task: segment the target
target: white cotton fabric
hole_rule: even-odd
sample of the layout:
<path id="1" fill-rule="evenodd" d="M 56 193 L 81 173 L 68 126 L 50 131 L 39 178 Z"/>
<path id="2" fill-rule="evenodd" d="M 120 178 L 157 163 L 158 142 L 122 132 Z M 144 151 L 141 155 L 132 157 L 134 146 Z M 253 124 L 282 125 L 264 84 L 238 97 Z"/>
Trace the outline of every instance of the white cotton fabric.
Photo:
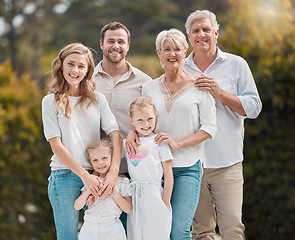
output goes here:
<path id="1" fill-rule="evenodd" d="M 204 168 L 218 168 L 231 166 L 243 160 L 244 119 L 249 118 L 253 119 L 257 117 L 263 107 L 250 69 L 246 61 L 241 57 L 231 54 L 223 52 L 218 48 L 217 52 L 217 56 L 214 62 L 203 72 L 197 67 L 193 60 L 194 52 L 191 53 L 184 63 L 184 69 L 189 72 L 200 76 L 202 74 L 209 77 L 215 78 L 219 86 L 224 90 L 238 96 L 245 111 L 248 116 L 242 116 L 238 114 L 225 105 L 216 98 L 217 134 L 213 140 L 205 142 L 205 157 L 203 161 Z"/>
<path id="2" fill-rule="evenodd" d="M 102 223 L 115 222 L 113 221 L 118 220 L 122 212 L 122 211 L 111 196 L 109 195 L 104 198 L 95 198 L 95 202 L 91 205 L 88 208 L 84 213 L 84 221 Z M 124 197 L 131 196 L 130 190 L 129 187 L 130 182 L 128 178 L 124 177 L 118 177 L 117 180 L 116 186 L 116 190 L 120 195 Z M 81 190 L 84 191 L 84 189 Z"/>
<path id="3" fill-rule="evenodd" d="M 93 169 L 87 158 L 86 153 L 86 146 L 90 143 L 100 139 L 100 127 L 108 134 L 119 129 L 115 119 L 103 94 L 99 93 L 96 93 L 97 104 L 92 104 L 86 109 L 87 103 L 84 104 L 86 115 L 82 110 L 80 104 L 77 107 L 76 104 L 80 97 L 74 97 L 70 96 L 69 98 L 73 107 L 72 112 L 72 118 L 68 119 L 56 105 L 54 94 L 50 94 L 45 96 L 42 101 L 42 118 L 45 137 L 47 141 L 55 137 L 61 137 L 62 142 L 73 157 L 81 166 L 87 169 Z M 51 159 L 51 165 L 50 163 L 51 170 L 68 169 L 56 155 L 53 155 Z"/>

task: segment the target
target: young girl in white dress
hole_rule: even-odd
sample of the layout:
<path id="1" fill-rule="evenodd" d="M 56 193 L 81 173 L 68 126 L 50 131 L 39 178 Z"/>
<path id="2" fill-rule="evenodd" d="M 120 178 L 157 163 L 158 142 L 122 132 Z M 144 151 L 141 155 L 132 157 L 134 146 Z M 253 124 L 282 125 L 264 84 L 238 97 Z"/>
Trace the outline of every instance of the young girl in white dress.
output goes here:
<path id="1" fill-rule="evenodd" d="M 133 210 L 127 217 L 127 232 L 128 240 L 166 240 L 170 239 L 172 215 L 170 200 L 173 186 L 172 157 L 169 146 L 166 144 L 160 146 L 156 144 L 154 139 L 156 135 L 153 131 L 156 123 L 157 115 L 153 102 L 148 98 L 138 97 L 130 104 L 130 122 L 135 128 L 140 138 L 140 145 L 137 154 L 133 156 L 126 154 L 128 169 L 131 179 L 130 187 L 132 196 Z M 162 179 L 164 175 L 164 189 L 162 185 Z"/>
<path id="2" fill-rule="evenodd" d="M 122 224 L 119 218 L 122 212 L 123 211 L 129 213 L 132 208 L 129 186 L 130 182 L 128 178 L 119 176 L 117 180 L 116 185 L 111 194 L 104 198 L 95 198 L 94 203 L 90 205 L 84 214 L 84 222 L 79 234 L 79 240 L 126 240 L 126 235 Z M 102 182 L 109 171 L 111 165 L 112 153 L 112 142 L 104 138 L 104 140 L 100 140 L 88 145 L 86 152 L 87 152 L 87 156 L 94 170 L 93 174 L 99 176 Z M 91 192 L 90 190 L 85 188 L 81 188 L 83 193 L 76 199 L 74 206 L 77 211 L 83 208 Z"/>

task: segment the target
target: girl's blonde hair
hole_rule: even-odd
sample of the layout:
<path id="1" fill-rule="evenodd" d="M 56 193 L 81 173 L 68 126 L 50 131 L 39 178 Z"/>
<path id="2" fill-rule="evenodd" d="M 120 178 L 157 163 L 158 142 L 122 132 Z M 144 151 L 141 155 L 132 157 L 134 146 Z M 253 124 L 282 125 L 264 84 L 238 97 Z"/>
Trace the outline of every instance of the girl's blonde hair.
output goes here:
<path id="1" fill-rule="evenodd" d="M 154 104 L 152 100 L 148 97 L 136 97 L 130 105 L 129 112 L 130 119 L 131 117 L 132 119 L 134 111 L 139 109 L 146 108 L 152 108 L 156 116 L 157 114 L 157 112 Z"/>
<path id="2" fill-rule="evenodd" d="M 88 160 L 91 162 L 90 159 L 90 152 L 93 150 L 95 150 L 99 148 L 106 147 L 104 148 L 109 148 L 111 156 L 113 153 L 113 147 L 112 142 L 108 139 L 101 139 L 103 140 L 99 140 L 89 144 L 86 149 L 86 152 Z"/>
<path id="3" fill-rule="evenodd" d="M 95 84 L 92 77 L 94 70 L 94 62 L 92 53 L 89 48 L 80 43 L 73 43 L 68 45 L 61 50 L 59 54 L 56 58 L 52 63 L 52 76 L 49 91 L 55 93 L 55 100 L 58 107 L 63 112 L 66 117 L 70 119 L 72 116 L 72 107 L 71 103 L 69 99 L 69 85 L 64 78 L 63 73 L 63 62 L 65 58 L 71 54 L 80 54 L 85 56 L 88 64 L 88 71 L 84 78 L 80 84 L 81 96 L 79 100 L 76 105 L 80 104 L 83 111 L 86 115 L 84 108 L 84 104 L 88 101 L 87 108 L 91 103 L 96 104 L 97 102 L 94 91 L 95 87 Z"/>

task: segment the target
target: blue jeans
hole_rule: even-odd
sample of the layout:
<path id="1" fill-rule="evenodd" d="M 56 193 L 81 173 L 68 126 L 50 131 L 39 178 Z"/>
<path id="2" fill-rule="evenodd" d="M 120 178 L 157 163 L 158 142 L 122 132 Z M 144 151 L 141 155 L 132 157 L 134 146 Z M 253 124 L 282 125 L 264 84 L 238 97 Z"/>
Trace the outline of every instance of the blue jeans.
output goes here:
<path id="1" fill-rule="evenodd" d="M 77 234 L 78 230 L 79 215 L 79 211 L 75 210 L 74 205 L 75 200 L 79 197 L 81 193 L 80 190 L 84 185 L 81 179 L 74 173 L 68 169 L 61 170 L 56 170 L 52 171 L 49 179 L 48 192 L 49 199 L 52 206 L 57 234 L 57 240 L 66 240 L 70 239 L 73 240 L 77 240 L 78 238 Z"/>
<path id="2" fill-rule="evenodd" d="M 202 170 L 201 161 L 197 161 L 193 166 L 189 167 L 173 167 L 174 183 L 173 190 L 171 198 L 172 212 L 172 221 L 171 240 L 182 240 L 191 239 L 190 233 L 190 229 L 192 222 L 198 203 L 200 192 L 201 181 L 202 175 Z"/>

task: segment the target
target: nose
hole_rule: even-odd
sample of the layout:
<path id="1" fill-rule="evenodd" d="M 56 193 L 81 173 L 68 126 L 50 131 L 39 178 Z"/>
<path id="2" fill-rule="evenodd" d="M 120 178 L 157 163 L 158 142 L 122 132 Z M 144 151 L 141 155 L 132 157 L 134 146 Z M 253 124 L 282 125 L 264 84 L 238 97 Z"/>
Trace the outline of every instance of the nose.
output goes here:
<path id="1" fill-rule="evenodd" d="M 113 45 L 114 48 L 119 48 L 119 45 L 117 41 L 115 41 Z"/>
<path id="2" fill-rule="evenodd" d="M 74 66 L 72 69 L 73 72 L 77 73 L 79 69 L 78 70 L 78 66 Z"/>
<path id="3" fill-rule="evenodd" d="M 199 35 L 203 37 L 204 35 L 205 37 L 205 32 L 202 30 L 200 30 L 199 33 Z"/>

